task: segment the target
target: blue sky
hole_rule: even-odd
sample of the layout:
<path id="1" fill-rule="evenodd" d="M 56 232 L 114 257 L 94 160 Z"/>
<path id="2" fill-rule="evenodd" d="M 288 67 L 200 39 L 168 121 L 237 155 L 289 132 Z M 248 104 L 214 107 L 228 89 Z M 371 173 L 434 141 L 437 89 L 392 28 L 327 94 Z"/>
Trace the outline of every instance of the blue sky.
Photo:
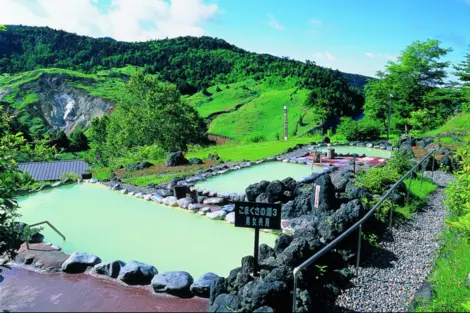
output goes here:
<path id="1" fill-rule="evenodd" d="M 320 65 L 352 73 L 358 73 L 372 76 L 386 65 L 387 61 L 395 59 L 405 47 L 415 40 L 440 39 L 443 47 L 451 47 L 455 50 L 447 56 L 447 60 L 457 63 L 461 61 L 470 43 L 470 0 L 258 0 L 63 0 L 1 0 L 0 23 L 45 26 L 96 37 L 108 36 L 119 40 L 134 41 L 189 35 L 199 36 L 206 35 L 222 38 L 231 43 L 250 51 L 289 57 L 303 61 L 309 59 Z"/>
<path id="2" fill-rule="evenodd" d="M 207 34 L 223 38 L 232 43 L 252 51 L 269 53 L 301 60 L 310 59 L 319 64 L 349 72 L 373 75 L 385 66 L 387 60 L 398 56 L 405 47 L 415 40 L 425 40 L 429 38 L 441 39 L 443 47 L 451 47 L 455 50 L 448 57 L 449 61 L 460 62 L 470 42 L 470 1 L 456 0 L 396 0 L 392 1 L 378 0 L 293 0 L 289 1 L 249 0 L 222 1 L 218 2 L 223 11 L 217 19 L 207 24 Z"/>

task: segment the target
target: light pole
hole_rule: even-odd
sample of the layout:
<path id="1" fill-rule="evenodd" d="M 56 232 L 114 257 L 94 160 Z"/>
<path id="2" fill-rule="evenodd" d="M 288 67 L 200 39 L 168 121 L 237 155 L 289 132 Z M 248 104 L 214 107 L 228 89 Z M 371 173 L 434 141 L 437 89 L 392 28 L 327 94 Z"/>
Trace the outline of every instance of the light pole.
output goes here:
<path id="1" fill-rule="evenodd" d="M 389 94 L 390 98 L 389 104 L 388 119 L 388 125 L 387 136 L 387 140 L 389 140 L 390 128 L 391 111 L 392 103 L 393 94 L 391 93 Z"/>

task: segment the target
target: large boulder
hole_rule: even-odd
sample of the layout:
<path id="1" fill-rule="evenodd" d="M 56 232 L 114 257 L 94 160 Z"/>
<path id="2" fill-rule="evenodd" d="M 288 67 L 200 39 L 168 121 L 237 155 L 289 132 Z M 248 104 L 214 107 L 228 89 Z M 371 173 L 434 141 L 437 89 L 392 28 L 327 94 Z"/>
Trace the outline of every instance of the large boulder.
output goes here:
<path id="1" fill-rule="evenodd" d="M 283 233 L 282 233 L 276 238 L 275 243 L 274 250 L 276 254 L 279 254 L 283 252 L 285 248 L 286 248 L 289 246 L 293 239 L 293 237 Z"/>
<path id="2" fill-rule="evenodd" d="M 189 273 L 182 271 L 172 271 L 161 273 L 153 277 L 151 282 L 153 290 L 157 293 L 161 293 L 165 292 L 172 295 L 180 297 L 189 297 L 191 293 L 190 292 L 190 288 L 193 283 L 193 278 Z"/>
<path id="3" fill-rule="evenodd" d="M 285 188 L 284 184 L 280 181 L 279 180 L 275 180 L 270 182 L 266 189 L 266 198 L 268 203 L 274 203 L 278 201 L 280 201 L 284 198 L 283 192 Z"/>
<path id="4" fill-rule="evenodd" d="M 191 285 L 190 290 L 195 296 L 197 296 L 205 298 L 209 298 L 210 296 L 210 292 L 213 282 L 219 280 L 220 278 L 219 276 L 213 273 L 209 272 L 209 273 L 204 274 L 200 277 Z"/>
<path id="5" fill-rule="evenodd" d="M 223 210 L 220 210 L 212 212 L 206 214 L 206 215 L 209 219 L 216 220 L 224 220 L 227 214 L 228 213 Z"/>
<path id="6" fill-rule="evenodd" d="M 117 278 L 119 275 L 120 271 L 123 266 L 125 266 L 125 262 L 121 261 L 116 261 L 108 262 L 104 263 L 100 263 L 94 266 L 94 272 L 101 275 L 107 276 L 113 278 Z"/>
<path id="7" fill-rule="evenodd" d="M 435 170 L 433 171 L 435 171 L 439 169 L 439 163 L 433 156 L 429 156 L 421 165 L 421 168 L 425 167 L 423 168 L 427 171 Z"/>
<path id="8" fill-rule="evenodd" d="M 335 238 L 361 218 L 365 214 L 366 210 L 363 206 L 361 200 L 356 199 L 349 202 L 336 211 L 327 218 L 320 221 L 318 227 L 318 232 L 322 237 L 325 242 L 329 242 Z"/>
<path id="9" fill-rule="evenodd" d="M 69 273 L 81 273 L 85 272 L 88 267 L 92 267 L 101 262 L 101 260 L 99 257 L 85 253 L 75 252 L 62 264 L 62 271 Z"/>
<path id="10" fill-rule="evenodd" d="M 319 210 L 324 211 L 334 209 L 335 205 L 335 187 L 332 182 L 330 176 L 325 174 L 319 177 L 315 182 L 315 186 L 313 194 L 311 198 L 312 200 L 312 207 L 317 200 L 315 192 L 317 187 L 321 187 L 318 195 L 318 208 L 312 208 L 315 210 Z"/>
<path id="11" fill-rule="evenodd" d="M 211 306 L 209 312 L 237 312 L 240 306 L 240 303 L 238 297 L 231 294 L 229 294 L 223 293 L 225 294 L 220 294 L 215 300 Z"/>
<path id="12" fill-rule="evenodd" d="M 204 164 L 202 159 L 198 158 L 192 158 L 189 160 L 189 164 L 194 165 Z"/>
<path id="13" fill-rule="evenodd" d="M 439 168 L 441 168 L 449 172 L 452 172 L 453 168 L 452 167 L 452 160 L 448 155 L 444 155 L 444 156 L 440 158 L 438 162 L 439 164 Z"/>
<path id="14" fill-rule="evenodd" d="M 282 182 L 286 190 L 289 191 L 293 192 L 297 186 L 297 184 L 296 180 L 290 177 L 283 179 Z"/>
<path id="15" fill-rule="evenodd" d="M 149 162 L 143 161 L 145 162 L 138 162 L 127 165 L 125 169 L 126 171 L 127 172 L 131 172 L 146 169 L 152 166 L 153 166 L 153 164 Z"/>
<path id="16" fill-rule="evenodd" d="M 222 294 L 227 293 L 227 287 L 228 283 L 226 279 L 222 277 L 220 279 L 212 281 L 210 288 L 209 304 L 212 305 L 217 297 Z"/>
<path id="17" fill-rule="evenodd" d="M 189 164 L 189 162 L 185 157 L 181 151 L 177 152 L 170 153 L 165 163 L 165 166 L 178 166 L 185 165 Z"/>
<path id="18" fill-rule="evenodd" d="M 158 270 L 153 266 L 149 265 L 136 261 L 131 261 L 121 268 L 118 278 L 125 283 L 129 285 L 146 285 L 150 284 L 153 277 L 158 274 Z"/>
<path id="19" fill-rule="evenodd" d="M 267 187 L 268 187 L 269 183 L 268 181 L 261 181 L 261 182 L 254 184 L 248 186 L 245 190 L 246 196 L 248 200 L 249 201 L 254 202 L 259 195 L 265 192 Z"/>

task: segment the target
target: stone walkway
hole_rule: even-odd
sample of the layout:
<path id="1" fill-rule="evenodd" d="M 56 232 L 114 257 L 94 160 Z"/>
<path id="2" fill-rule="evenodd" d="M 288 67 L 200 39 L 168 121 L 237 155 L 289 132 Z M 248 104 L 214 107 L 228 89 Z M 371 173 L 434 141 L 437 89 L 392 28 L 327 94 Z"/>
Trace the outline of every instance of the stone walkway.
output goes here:
<path id="1" fill-rule="evenodd" d="M 54 274 L 43 274 L 16 267 L 11 270 L 5 269 L 3 275 L 5 279 L 0 285 L 0 311 L 5 310 L 13 312 L 208 312 L 208 300 L 199 298 L 181 299 L 169 296 L 152 294 L 148 288 L 141 288 L 124 286 L 113 281 L 98 278 L 85 274 L 79 274 L 75 275 L 58 273 Z"/>
<path id="2" fill-rule="evenodd" d="M 338 307 L 345 311 L 374 312 L 398 312 L 406 310 L 418 288 L 422 285 L 432 270 L 440 244 L 438 238 L 444 226 L 444 219 L 447 214 L 442 202 L 444 198 L 444 187 L 453 180 L 453 176 L 443 172 L 435 172 L 433 177 L 439 188 L 430 196 L 427 206 L 424 210 L 416 214 L 412 220 L 392 229 L 380 244 L 380 248 L 367 259 L 362 261 L 358 271 L 358 276 L 352 280 L 354 287 L 347 290 L 339 296 L 336 303 Z M 429 177 L 429 173 L 424 174 Z"/>

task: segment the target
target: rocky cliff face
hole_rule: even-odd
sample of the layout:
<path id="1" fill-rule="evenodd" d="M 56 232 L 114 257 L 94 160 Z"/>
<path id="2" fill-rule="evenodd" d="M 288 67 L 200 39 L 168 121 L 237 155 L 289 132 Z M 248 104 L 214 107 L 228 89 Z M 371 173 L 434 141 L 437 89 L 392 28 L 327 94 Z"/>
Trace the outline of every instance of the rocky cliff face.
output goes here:
<path id="1" fill-rule="evenodd" d="M 73 87 L 67 84 L 69 78 L 65 75 L 58 75 L 44 74 L 37 80 L 22 85 L 21 89 L 33 92 L 38 95 L 39 101 L 27 107 L 26 109 L 36 111 L 47 123 L 53 129 L 58 130 L 62 130 L 66 133 L 69 134 L 79 127 L 88 127 L 93 118 L 109 113 L 113 106 L 111 101 L 89 95 L 85 90 Z M 5 89 L 0 92 L 0 100 L 10 92 Z M 91 83 L 83 79 L 83 84 Z"/>

